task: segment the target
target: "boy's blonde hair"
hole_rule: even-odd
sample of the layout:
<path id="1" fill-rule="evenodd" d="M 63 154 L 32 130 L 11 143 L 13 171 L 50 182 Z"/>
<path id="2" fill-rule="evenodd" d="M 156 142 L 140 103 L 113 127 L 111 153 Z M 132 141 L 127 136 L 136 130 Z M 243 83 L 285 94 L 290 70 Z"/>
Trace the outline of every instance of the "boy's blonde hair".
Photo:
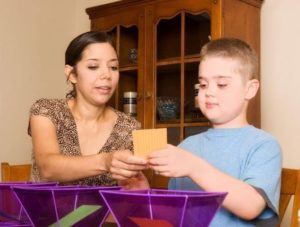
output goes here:
<path id="1" fill-rule="evenodd" d="M 222 38 L 211 41 L 203 46 L 200 53 L 200 63 L 208 57 L 214 56 L 234 59 L 240 61 L 240 73 L 249 79 L 257 78 L 257 73 L 258 63 L 257 56 L 254 50 L 245 42 L 239 39 L 233 38 Z"/>

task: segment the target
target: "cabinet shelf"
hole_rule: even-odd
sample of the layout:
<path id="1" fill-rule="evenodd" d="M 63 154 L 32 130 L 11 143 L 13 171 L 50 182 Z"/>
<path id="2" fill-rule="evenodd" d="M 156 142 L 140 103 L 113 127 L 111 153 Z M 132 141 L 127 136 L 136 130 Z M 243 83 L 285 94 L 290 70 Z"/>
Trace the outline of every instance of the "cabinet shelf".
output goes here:
<path id="1" fill-rule="evenodd" d="M 200 54 L 194 54 L 190 55 L 186 55 L 184 59 L 185 64 L 186 63 L 199 62 L 200 60 Z"/>
<path id="2" fill-rule="evenodd" d="M 156 124 L 156 127 L 159 128 L 175 128 L 180 127 L 180 123 L 173 123 L 160 121 L 160 122 Z"/>
<path id="3" fill-rule="evenodd" d="M 209 127 L 211 126 L 209 122 L 206 120 L 207 121 L 200 122 L 186 123 L 184 123 L 184 127 Z"/>
<path id="4" fill-rule="evenodd" d="M 181 62 L 180 57 L 171 57 L 173 58 L 162 59 L 157 61 L 157 66 L 161 66 L 173 64 L 179 64 Z"/>
<path id="5" fill-rule="evenodd" d="M 179 57 L 173 57 L 171 58 L 161 59 L 157 61 L 157 66 L 161 66 L 173 64 L 180 64 L 181 62 L 181 58 Z M 199 62 L 200 60 L 200 54 L 195 54 L 191 55 L 186 55 L 183 60 L 184 63 L 186 63 Z"/>
<path id="6" fill-rule="evenodd" d="M 138 69 L 138 65 L 136 64 L 129 64 L 125 65 L 121 65 L 119 68 L 120 73 L 121 72 L 130 71 L 137 70 Z"/>
<path id="7" fill-rule="evenodd" d="M 199 122 L 187 122 L 182 125 L 185 127 L 210 127 L 210 123 L 206 120 L 207 121 Z M 160 122 L 156 124 L 156 127 L 159 128 L 173 128 L 180 127 L 180 123 L 173 123 L 160 121 Z"/>

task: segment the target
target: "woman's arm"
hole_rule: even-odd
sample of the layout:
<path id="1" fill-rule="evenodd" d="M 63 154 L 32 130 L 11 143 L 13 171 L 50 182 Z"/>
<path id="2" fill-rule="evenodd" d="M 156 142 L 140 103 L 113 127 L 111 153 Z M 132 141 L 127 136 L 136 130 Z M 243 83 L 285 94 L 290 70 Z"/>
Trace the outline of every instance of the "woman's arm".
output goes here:
<path id="1" fill-rule="evenodd" d="M 37 165 L 41 174 L 42 179 L 48 181 L 54 181 L 65 182 L 77 180 L 82 178 L 99 175 L 103 172 L 108 170 L 107 159 L 110 154 L 104 153 L 94 155 L 82 156 L 66 156 L 61 154 L 59 150 L 59 146 L 56 132 L 55 127 L 49 118 L 41 116 L 31 116 L 30 121 L 32 139 L 33 145 L 33 149 L 36 160 Z"/>
<path id="2" fill-rule="evenodd" d="M 98 175 L 106 171 L 110 171 L 115 178 L 121 180 L 127 179 L 132 177 L 138 175 L 139 171 L 146 168 L 146 160 L 133 156 L 130 151 L 118 151 L 107 153 L 102 153 L 93 155 L 81 156 L 70 156 L 62 155 L 59 150 L 59 146 L 55 127 L 49 118 L 41 116 L 31 116 L 30 122 L 34 153 L 37 165 L 41 174 L 42 179 L 48 181 L 53 181 L 66 182 L 78 180 L 84 178 Z"/>

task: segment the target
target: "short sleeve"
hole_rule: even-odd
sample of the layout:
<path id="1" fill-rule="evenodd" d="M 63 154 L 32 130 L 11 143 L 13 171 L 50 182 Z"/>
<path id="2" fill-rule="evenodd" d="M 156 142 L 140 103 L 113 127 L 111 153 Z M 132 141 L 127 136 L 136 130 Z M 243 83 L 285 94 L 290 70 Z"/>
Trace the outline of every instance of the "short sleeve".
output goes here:
<path id="1" fill-rule="evenodd" d="M 125 138 L 126 144 L 127 142 L 126 148 L 132 151 L 133 152 L 134 152 L 133 143 L 133 137 L 132 132 L 135 130 L 137 130 L 141 128 L 141 123 L 134 119 L 131 120 L 133 121 L 131 121 L 127 136 L 126 140 Z"/>
<path id="2" fill-rule="evenodd" d="M 115 110 L 118 116 L 117 122 L 112 133 L 108 143 L 109 144 L 108 148 L 107 146 L 104 147 L 108 150 L 106 151 L 115 150 L 124 150 L 124 149 L 133 151 L 133 144 L 132 131 L 140 128 L 142 126 L 141 125 L 136 119 L 129 116 L 119 111 Z"/>
<path id="3" fill-rule="evenodd" d="M 54 110 L 56 109 L 54 104 L 52 100 L 46 99 L 40 99 L 33 103 L 33 104 L 30 109 L 30 117 L 33 116 L 43 116 L 49 118 L 53 123 L 55 126 L 57 123 L 57 119 L 53 113 Z M 28 129 L 28 133 L 31 137 L 31 131 L 30 122 L 29 120 Z"/>
<path id="4" fill-rule="evenodd" d="M 280 192 L 280 184 L 282 164 L 282 157 L 280 145 L 278 143 L 275 139 L 270 139 L 272 140 L 265 141 L 257 145 L 249 155 L 248 160 L 249 160 L 242 174 L 241 179 L 245 182 L 251 185 L 263 196 L 267 203 L 267 207 L 265 210 L 258 218 L 264 219 L 269 218 L 275 214 L 278 214 L 278 208 Z"/>
<path id="5" fill-rule="evenodd" d="M 168 183 L 168 189 L 174 190 L 178 189 L 176 187 L 176 179 L 174 178 L 170 178 L 169 182 Z"/>

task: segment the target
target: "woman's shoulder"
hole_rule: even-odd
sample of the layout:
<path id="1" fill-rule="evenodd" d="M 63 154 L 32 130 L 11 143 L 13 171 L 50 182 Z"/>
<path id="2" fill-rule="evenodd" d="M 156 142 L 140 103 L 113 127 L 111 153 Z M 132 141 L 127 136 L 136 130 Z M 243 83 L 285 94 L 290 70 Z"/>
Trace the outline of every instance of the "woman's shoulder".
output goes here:
<path id="1" fill-rule="evenodd" d="M 36 100 L 32 105 L 30 111 L 31 114 L 36 115 L 45 114 L 50 112 L 54 112 L 61 111 L 66 105 L 66 99 L 50 99 L 43 98 Z"/>
<path id="2" fill-rule="evenodd" d="M 33 106 L 49 106 L 64 105 L 66 103 L 66 99 L 53 99 L 45 98 L 41 98 L 37 100 L 33 103 Z"/>
<path id="3" fill-rule="evenodd" d="M 118 117 L 117 123 L 121 124 L 125 127 L 127 127 L 133 129 L 137 129 L 141 128 L 141 126 L 140 122 L 138 122 L 135 118 L 128 115 L 115 109 L 114 110 L 117 115 L 117 119 Z"/>

